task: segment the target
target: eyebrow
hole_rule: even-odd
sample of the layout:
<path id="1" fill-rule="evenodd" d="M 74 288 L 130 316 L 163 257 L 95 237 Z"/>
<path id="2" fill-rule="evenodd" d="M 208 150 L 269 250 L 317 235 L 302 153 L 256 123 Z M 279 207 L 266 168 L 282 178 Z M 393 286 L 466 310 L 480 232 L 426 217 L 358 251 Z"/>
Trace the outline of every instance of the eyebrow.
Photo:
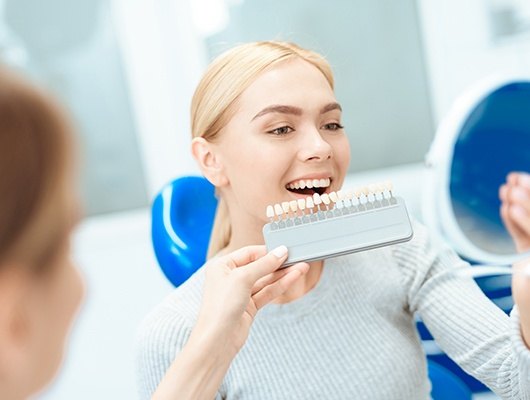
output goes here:
<path id="1" fill-rule="evenodd" d="M 302 109 L 298 107 L 285 105 L 272 105 L 265 108 L 256 114 L 252 119 L 252 121 L 264 115 L 271 113 L 276 113 L 297 115 L 298 116 L 302 115 Z M 342 109 L 339 103 L 334 102 L 326 105 L 320 110 L 320 114 L 323 114 L 333 110 L 337 110 L 342 111 Z"/>

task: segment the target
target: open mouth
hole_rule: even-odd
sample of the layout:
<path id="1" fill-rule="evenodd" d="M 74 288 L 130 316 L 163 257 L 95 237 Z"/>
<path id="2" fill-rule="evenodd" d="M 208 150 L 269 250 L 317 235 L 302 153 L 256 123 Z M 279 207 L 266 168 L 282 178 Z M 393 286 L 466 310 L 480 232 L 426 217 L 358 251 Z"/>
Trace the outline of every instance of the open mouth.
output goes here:
<path id="1" fill-rule="evenodd" d="M 323 179 L 303 179 L 291 182 L 286 185 L 286 189 L 294 193 L 301 195 L 311 196 L 315 193 L 321 195 L 326 192 L 326 189 L 330 186 L 331 182 L 331 178 L 325 178 Z"/>

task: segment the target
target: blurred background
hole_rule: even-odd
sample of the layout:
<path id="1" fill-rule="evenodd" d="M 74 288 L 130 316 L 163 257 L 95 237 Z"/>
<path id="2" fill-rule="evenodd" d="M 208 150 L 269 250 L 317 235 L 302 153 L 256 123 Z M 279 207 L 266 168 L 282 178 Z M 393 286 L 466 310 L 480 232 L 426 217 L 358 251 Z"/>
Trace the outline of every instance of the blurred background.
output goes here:
<path id="1" fill-rule="evenodd" d="M 335 70 L 337 98 L 344 110 L 344 122 L 352 147 L 351 180 L 366 179 L 379 174 L 396 176 L 410 200 L 411 211 L 420 219 L 418 200 L 421 166 L 438 125 L 459 94 L 480 79 L 490 75 L 509 72 L 530 73 L 530 3 L 526 0 L 399 0 L 333 0 L 325 2 L 314 0 L 269 1 L 247 0 L 0 0 L 0 57 L 51 89 L 68 107 L 78 129 L 82 152 L 82 174 L 79 184 L 85 205 L 86 217 L 76 234 L 75 255 L 86 275 L 89 293 L 74 330 L 71 349 L 60 377 L 42 397 L 52 399 L 135 398 L 134 355 L 135 330 L 144 315 L 172 289 L 159 270 L 151 248 L 149 212 L 151 200 L 163 184 L 178 176 L 199 173 L 189 154 L 189 107 L 193 90 L 209 60 L 232 45 L 251 40 L 278 39 L 292 41 L 326 55 Z"/>

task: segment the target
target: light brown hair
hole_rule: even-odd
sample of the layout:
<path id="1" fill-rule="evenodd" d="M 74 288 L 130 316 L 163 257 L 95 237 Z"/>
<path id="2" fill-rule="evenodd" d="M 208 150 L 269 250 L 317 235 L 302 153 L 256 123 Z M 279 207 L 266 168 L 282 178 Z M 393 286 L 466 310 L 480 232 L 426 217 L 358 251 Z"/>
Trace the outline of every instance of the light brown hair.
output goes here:
<path id="1" fill-rule="evenodd" d="M 0 66 L 0 267 L 8 261 L 26 265 L 39 271 L 45 268 L 57 253 L 72 228 L 71 213 L 65 209 L 66 177 L 73 164 L 71 158 L 72 144 L 71 127 L 65 113 L 49 94 L 5 66 Z"/>

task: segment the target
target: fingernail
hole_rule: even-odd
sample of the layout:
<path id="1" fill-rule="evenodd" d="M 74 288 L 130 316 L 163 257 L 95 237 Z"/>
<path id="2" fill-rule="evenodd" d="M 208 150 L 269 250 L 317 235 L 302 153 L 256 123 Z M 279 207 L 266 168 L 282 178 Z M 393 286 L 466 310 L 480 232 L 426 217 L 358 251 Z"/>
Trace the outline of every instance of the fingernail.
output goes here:
<path id="1" fill-rule="evenodd" d="M 285 256 L 287 254 L 288 250 L 286 246 L 282 245 L 281 245 L 271 251 L 271 253 L 277 257 L 277 258 L 281 258 Z"/>

